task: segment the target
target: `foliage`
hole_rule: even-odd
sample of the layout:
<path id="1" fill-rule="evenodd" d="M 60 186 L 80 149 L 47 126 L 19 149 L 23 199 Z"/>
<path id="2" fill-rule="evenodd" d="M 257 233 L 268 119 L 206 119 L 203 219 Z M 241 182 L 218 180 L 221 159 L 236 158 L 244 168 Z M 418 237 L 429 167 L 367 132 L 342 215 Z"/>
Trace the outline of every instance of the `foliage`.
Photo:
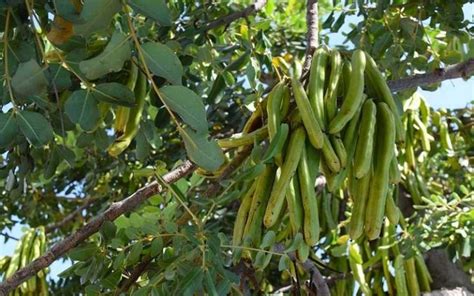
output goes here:
<path id="1" fill-rule="evenodd" d="M 279 240 L 277 231 L 262 234 L 263 241 L 253 249 L 240 249 L 231 242 L 233 225 L 240 201 L 252 181 L 262 173 L 264 161 L 273 157 L 268 141 L 255 145 L 250 156 L 238 170 L 226 180 L 217 179 L 223 189 L 211 197 L 204 193 L 225 166 L 237 155 L 237 150 L 222 151 L 217 140 L 241 131 L 250 115 L 258 112 L 259 102 L 265 101 L 267 89 L 304 60 L 306 48 L 305 1 L 268 1 L 260 11 L 222 26 L 206 29 L 208 23 L 248 6 L 251 1 L 125 0 L 8 0 L 0 2 L 0 29 L 3 33 L 0 72 L 3 78 L 0 90 L 0 229 L 9 229 L 20 222 L 36 229 L 45 226 L 49 248 L 111 205 L 151 182 L 189 158 L 201 168 L 167 188 L 166 192 L 151 197 L 134 210 L 102 225 L 101 230 L 65 255 L 75 263 L 57 279 L 48 279 L 49 292 L 53 294 L 111 294 L 123 288 L 132 271 L 143 265 L 143 275 L 128 287 L 133 295 L 212 294 L 240 293 L 248 290 L 270 292 L 291 283 L 298 273 L 300 281 L 309 279 L 310 274 L 291 262 L 291 254 L 302 247 L 301 236 L 283 242 L 283 250 L 275 250 L 274 245 Z M 388 256 L 394 259 L 401 253 L 408 258 L 435 247 L 448 247 L 452 257 L 462 263 L 465 271 L 472 274 L 473 225 L 472 134 L 472 113 L 470 109 L 436 111 L 429 107 L 413 88 L 396 93 L 408 137 L 412 139 L 412 147 L 398 146 L 402 177 L 400 199 L 405 198 L 413 205 L 411 214 L 399 228 L 385 227 L 389 240 L 353 243 L 346 234 L 351 202 L 343 191 L 331 195 L 333 221 L 321 226 L 326 229 L 314 252 L 309 251 L 325 277 L 340 277 L 331 284 L 331 289 L 355 289 L 354 280 L 344 276 L 355 266 L 376 274 L 377 258 Z M 472 1 L 383 0 L 319 1 L 320 39 L 322 44 L 330 44 L 332 33 L 348 27 L 345 42 L 336 46 L 346 58 L 354 48 L 361 48 L 372 56 L 387 80 L 394 80 L 420 72 L 426 72 L 474 58 L 474 27 L 463 13 L 463 7 Z M 137 123 L 124 152 L 114 158 L 106 151 L 124 135 L 115 125 L 121 116 L 129 121 L 139 112 Z M 58 228 L 53 226 L 88 200 L 93 200 L 76 219 Z M 139 95 L 137 78 L 133 79 L 134 66 L 146 78 L 146 89 Z M 6 272 L 10 258 L 0 259 L 0 272 Z M 439 83 L 422 87 L 435 92 Z M 240 253 L 246 260 L 234 260 Z M 416 116 L 425 128 L 414 122 Z M 318 194 L 329 194 L 326 189 Z"/>

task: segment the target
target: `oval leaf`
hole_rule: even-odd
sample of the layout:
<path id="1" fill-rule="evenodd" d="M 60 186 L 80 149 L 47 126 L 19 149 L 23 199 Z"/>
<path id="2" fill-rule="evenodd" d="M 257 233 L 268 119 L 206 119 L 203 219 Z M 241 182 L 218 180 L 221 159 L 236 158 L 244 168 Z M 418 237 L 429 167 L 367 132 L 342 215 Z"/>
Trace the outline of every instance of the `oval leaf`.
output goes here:
<path id="1" fill-rule="evenodd" d="M 87 78 L 93 80 L 101 77 L 108 73 L 120 71 L 123 67 L 124 62 L 131 58 L 131 48 L 126 36 L 118 31 L 115 31 L 106 47 L 105 48 L 102 53 L 95 57 L 87 60 L 81 61 L 79 64 L 80 70 L 85 74 Z"/>
<path id="2" fill-rule="evenodd" d="M 102 30 L 108 27 L 114 15 L 119 12 L 122 7 L 120 0 L 85 0 L 83 6 L 80 17 L 84 21 L 74 26 L 74 33 L 86 37 L 97 31 Z"/>
<path id="3" fill-rule="evenodd" d="M 21 131 L 32 145 L 36 147 L 40 147 L 48 143 L 53 137 L 53 130 L 51 125 L 45 117 L 41 114 L 36 112 L 27 111 L 22 111 L 16 113 L 17 119 L 17 123 Z"/>
<path id="4" fill-rule="evenodd" d="M 82 245 L 75 248 L 68 252 L 67 256 L 73 260 L 82 261 L 86 261 L 90 259 L 96 255 L 100 253 L 100 249 L 94 244 L 90 243 L 87 243 Z"/>
<path id="5" fill-rule="evenodd" d="M 208 127 L 206 116 L 205 108 L 201 98 L 188 88 L 181 86 L 165 86 L 160 90 L 161 96 L 165 104 L 180 116 L 184 122 L 191 126 L 195 130 L 199 133 L 207 133 Z"/>
<path id="6" fill-rule="evenodd" d="M 95 89 L 91 89 L 93 97 L 98 100 L 113 104 L 118 105 L 129 107 L 133 107 L 135 104 L 135 97 L 133 92 L 126 86 L 122 84 L 114 82 L 109 83 L 103 83 L 96 86 Z"/>
<path id="7" fill-rule="evenodd" d="M 0 112 L 0 147 L 7 147 L 14 139 L 18 131 L 18 128 L 15 117 L 13 116 L 13 112 L 10 112 L 6 114 Z"/>
<path id="8" fill-rule="evenodd" d="M 30 61 L 20 64 L 11 81 L 13 89 L 15 93 L 18 97 L 25 98 L 29 96 L 36 95 L 40 94 L 45 92 L 48 84 L 48 82 L 44 74 L 44 71 L 33 58 Z"/>
<path id="9" fill-rule="evenodd" d="M 164 78 L 174 84 L 181 85 L 181 81 L 183 73 L 183 69 L 182 65 L 180 61 L 176 55 L 170 48 L 165 45 L 158 42 L 148 42 L 142 46 L 144 57 L 147 65 L 152 72 L 156 75 Z"/>
<path id="10" fill-rule="evenodd" d="M 85 131 L 90 131 L 94 130 L 97 125 L 99 121 L 100 115 L 96 99 L 92 95 L 90 91 L 82 90 L 78 90 L 73 93 L 68 99 L 65 104 L 65 111 L 68 116 L 73 123 L 77 124 Z"/>
<path id="11" fill-rule="evenodd" d="M 164 0 L 129 0 L 128 3 L 132 8 L 142 14 L 155 20 L 163 26 L 171 26 L 172 22 L 171 21 L 171 13 Z"/>
<path id="12" fill-rule="evenodd" d="M 207 140 L 207 134 L 198 134 L 189 128 L 180 129 L 181 135 L 183 138 L 186 150 L 188 155 L 191 160 L 199 166 L 209 171 L 215 171 L 221 166 L 224 161 L 224 155 L 222 151 L 215 140 Z"/>

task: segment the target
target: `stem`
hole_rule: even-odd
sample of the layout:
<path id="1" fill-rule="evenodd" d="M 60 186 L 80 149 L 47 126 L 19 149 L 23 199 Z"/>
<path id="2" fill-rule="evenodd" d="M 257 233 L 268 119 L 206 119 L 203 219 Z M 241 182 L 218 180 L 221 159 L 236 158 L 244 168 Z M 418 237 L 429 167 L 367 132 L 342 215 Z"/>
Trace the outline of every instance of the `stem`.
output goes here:
<path id="1" fill-rule="evenodd" d="M 18 110 L 17 109 L 17 106 L 15 102 L 13 91 L 11 84 L 11 77 L 9 73 L 8 48 L 8 36 L 10 24 L 11 11 L 11 7 L 9 7 L 7 11 L 4 34 L 3 38 L 4 44 L 4 56 L 5 74 L 5 78 L 10 96 L 11 102 L 13 106 L 14 111 Z"/>
<path id="2" fill-rule="evenodd" d="M 315 50 L 319 44 L 318 34 L 319 30 L 318 25 L 319 20 L 318 19 L 318 0 L 308 0 L 307 5 L 306 22 L 307 20 L 307 46 L 305 56 L 305 61 L 303 67 L 303 78 L 308 73 L 311 65 L 312 60 L 312 56 Z"/>

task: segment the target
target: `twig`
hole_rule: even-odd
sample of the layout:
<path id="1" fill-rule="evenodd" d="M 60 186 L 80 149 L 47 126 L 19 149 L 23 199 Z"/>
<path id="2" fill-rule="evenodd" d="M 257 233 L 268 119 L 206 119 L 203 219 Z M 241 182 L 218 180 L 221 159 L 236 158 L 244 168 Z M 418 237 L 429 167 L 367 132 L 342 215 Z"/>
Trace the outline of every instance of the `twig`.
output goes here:
<path id="1" fill-rule="evenodd" d="M 5 296 L 12 290 L 32 276 L 44 268 L 48 267 L 56 260 L 90 236 L 98 231 L 105 221 L 113 221 L 122 214 L 130 211 L 147 199 L 152 196 L 163 191 L 163 188 L 156 182 L 151 182 L 120 202 L 113 203 L 107 210 L 100 215 L 96 217 L 77 231 L 56 244 L 43 255 L 15 273 L 9 278 L 0 284 L 0 295 Z M 173 183 L 195 170 L 196 166 L 189 161 L 186 161 L 180 166 L 163 176 L 163 180 L 168 183 Z"/>
<path id="2" fill-rule="evenodd" d="M 302 71 L 303 80 L 309 72 L 312 60 L 313 53 L 319 44 L 318 35 L 319 28 L 318 27 L 318 0 L 308 0 L 307 5 L 306 19 L 307 23 L 307 44 L 305 56 L 305 60 Z"/>
<path id="3" fill-rule="evenodd" d="M 311 275 L 311 282 L 315 285 L 316 291 L 318 296 L 330 296 L 330 292 L 327 284 L 324 278 L 314 263 L 314 262 L 309 259 L 305 260 L 307 261 L 301 263 L 302 267 Z M 274 248 L 275 251 L 279 253 L 284 253 L 285 246 L 281 244 L 277 244 Z M 296 256 L 295 252 L 286 253 L 290 259 L 294 262 L 298 262 L 297 256 Z"/>
<path id="4" fill-rule="evenodd" d="M 330 293 L 329 288 L 325 280 L 319 270 L 313 262 L 309 260 L 306 260 L 306 261 L 302 263 L 303 268 L 308 272 L 311 274 L 311 282 L 314 283 L 316 289 L 317 295 L 326 296 L 330 296 Z"/>
<path id="5" fill-rule="evenodd" d="M 97 200 L 96 198 L 86 198 L 88 199 L 84 200 L 84 204 L 70 213 L 61 220 L 57 222 L 53 223 L 50 224 L 45 227 L 45 232 L 48 233 L 52 232 L 55 230 L 60 228 L 74 220 L 76 216 L 81 214 L 83 210 L 84 210 Z"/>
<path id="6" fill-rule="evenodd" d="M 146 258 L 145 258 L 133 269 L 128 278 L 123 281 L 120 285 L 115 294 L 115 295 L 119 295 L 124 292 L 127 292 L 129 289 L 138 279 L 146 270 L 146 269 L 153 259 L 153 257 L 148 257 Z"/>
<path id="7" fill-rule="evenodd" d="M 209 23 L 203 29 L 203 31 L 207 31 L 221 26 L 223 25 L 227 25 L 238 19 L 247 17 L 248 16 L 258 11 L 263 7 L 264 7 L 267 1 L 268 0 L 256 0 L 255 2 L 246 8 L 240 11 L 235 12 L 227 15 Z"/>
<path id="8" fill-rule="evenodd" d="M 389 81 L 388 84 L 391 90 L 395 92 L 407 89 L 435 83 L 440 82 L 446 80 L 458 78 L 464 78 L 466 79 L 470 77 L 470 75 L 474 74 L 474 57 L 466 61 L 453 65 L 443 68 L 437 69 L 430 73 L 418 74 L 402 79 Z"/>
<path id="9" fill-rule="evenodd" d="M 0 232 L 0 236 L 4 236 L 6 238 L 11 239 L 17 241 L 19 241 L 19 239 L 15 237 L 11 236 L 10 235 L 6 233 Z"/>

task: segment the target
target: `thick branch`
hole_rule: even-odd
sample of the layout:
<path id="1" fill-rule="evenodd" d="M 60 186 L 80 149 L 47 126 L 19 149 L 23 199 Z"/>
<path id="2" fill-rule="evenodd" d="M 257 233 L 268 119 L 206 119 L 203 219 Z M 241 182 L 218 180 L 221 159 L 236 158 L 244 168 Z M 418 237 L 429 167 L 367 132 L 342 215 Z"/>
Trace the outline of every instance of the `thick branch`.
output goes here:
<path id="1" fill-rule="evenodd" d="M 306 22 L 307 20 L 307 44 L 305 56 L 305 61 L 303 67 L 303 78 L 305 75 L 306 72 L 307 74 L 310 68 L 313 54 L 315 50 L 319 45 L 318 34 L 318 0 L 308 0 L 307 5 Z"/>
<path id="2" fill-rule="evenodd" d="M 227 25 L 238 19 L 247 17 L 248 16 L 258 11 L 263 7 L 265 6 L 266 2 L 266 0 L 256 0 L 255 2 L 246 8 L 240 11 L 235 12 L 220 18 L 216 20 L 211 22 L 204 27 L 204 31 L 206 31 L 225 25 Z"/>
<path id="3" fill-rule="evenodd" d="M 9 278 L 0 284 L 0 295 L 5 296 L 12 290 L 32 276 L 44 268 L 48 267 L 53 262 L 93 234 L 98 231 L 105 221 L 113 221 L 122 214 L 130 211 L 147 199 L 155 194 L 163 191 L 163 188 L 155 181 L 141 188 L 130 196 L 119 202 L 113 203 L 105 212 L 91 220 L 91 221 L 74 233 L 56 244 L 42 256 L 35 260 L 25 267 L 17 271 Z M 163 180 L 168 183 L 173 183 L 192 172 L 196 166 L 187 160 L 185 163 L 163 176 Z"/>
<path id="4" fill-rule="evenodd" d="M 407 89 L 430 84 L 437 83 L 446 80 L 460 78 L 467 78 L 474 73 L 474 57 L 464 62 L 454 65 L 449 66 L 445 68 L 441 68 L 429 73 L 418 74 L 402 79 L 389 81 L 388 84 L 390 88 L 393 92 L 401 91 Z"/>

